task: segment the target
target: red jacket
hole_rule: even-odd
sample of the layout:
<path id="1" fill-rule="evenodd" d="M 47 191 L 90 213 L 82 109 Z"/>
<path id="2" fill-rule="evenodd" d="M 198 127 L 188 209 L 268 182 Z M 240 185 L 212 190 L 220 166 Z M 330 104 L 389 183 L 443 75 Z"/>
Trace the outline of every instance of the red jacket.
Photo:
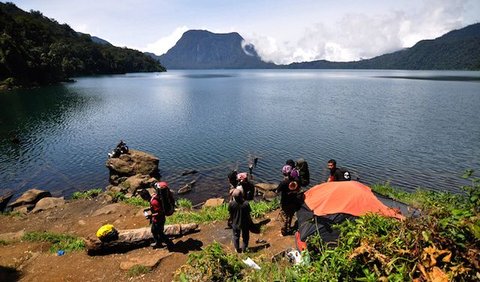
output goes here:
<path id="1" fill-rule="evenodd" d="M 161 200 L 157 194 L 154 194 L 151 199 L 150 202 L 150 206 L 152 214 L 152 220 L 153 222 L 157 222 L 161 220 L 163 218 L 165 218 L 164 210 L 162 205 L 162 201 Z"/>

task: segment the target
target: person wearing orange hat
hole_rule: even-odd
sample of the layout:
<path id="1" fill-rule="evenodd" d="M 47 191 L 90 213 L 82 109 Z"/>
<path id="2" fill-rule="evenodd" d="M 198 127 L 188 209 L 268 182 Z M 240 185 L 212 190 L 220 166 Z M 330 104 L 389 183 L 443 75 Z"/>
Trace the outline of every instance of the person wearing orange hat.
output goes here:
<path id="1" fill-rule="evenodd" d="M 161 193 L 163 189 L 168 189 L 168 184 L 167 182 L 158 182 L 154 184 L 156 192 L 152 197 L 150 201 L 151 216 L 152 220 L 151 231 L 153 236 L 154 242 L 150 245 L 154 248 L 159 248 L 163 247 L 162 243 L 166 243 L 168 251 L 172 249 L 174 245 L 172 241 L 165 235 L 164 230 L 165 223 L 166 219 L 166 204 L 162 199 Z M 169 190 L 166 193 L 171 193 Z"/>

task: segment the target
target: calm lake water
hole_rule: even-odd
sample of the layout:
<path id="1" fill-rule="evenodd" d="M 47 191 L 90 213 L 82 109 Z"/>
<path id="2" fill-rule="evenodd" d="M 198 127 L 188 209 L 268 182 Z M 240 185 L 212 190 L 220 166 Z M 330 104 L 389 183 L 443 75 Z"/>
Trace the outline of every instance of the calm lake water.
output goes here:
<path id="1" fill-rule="evenodd" d="M 326 161 L 333 157 L 340 166 L 348 167 L 365 184 L 388 183 L 410 192 L 420 187 L 434 190 L 458 192 L 465 181 L 460 177 L 466 168 L 480 169 L 480 81 L 439 81 L 438 77 L 480 77 L 480 72 L 326 70 L 197 70 L 78 78 L 76 83 L 0 93 L 0 190 L 24 191 L 36 187 L 69 196 L 74 191 L 102 187 L 108 185 L 107 154 L 122 138 L 131 148 L 149 152 L 160 158 L 160 172 L 174 191 L 193 179 L 198 179 L 194 191 L 184 196 L 197 202 L 216 196 L 225 196 L 227 190 L 226 175 L 234 167 L 247 171 L 249 158 L 259 157 L 258 167 L 253 171 L 258 182 L 280 182 L 280 170 L 286 159 L 303 157 L 308 161 L 313 183 L 323 182 L 327 176 Z M 197 175 L 180 176 L 182 172 L 189 169 L 199 170 Z M 20 144 L 11 142 L 13 134 L 18 136 Z"/>

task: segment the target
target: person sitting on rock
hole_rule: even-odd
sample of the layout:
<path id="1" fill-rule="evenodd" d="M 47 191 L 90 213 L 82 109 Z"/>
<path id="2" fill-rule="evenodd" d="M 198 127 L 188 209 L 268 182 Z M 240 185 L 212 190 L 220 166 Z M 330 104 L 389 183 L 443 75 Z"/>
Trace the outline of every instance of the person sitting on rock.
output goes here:
<path id="1" fill-rule="evenodd" d="M 121 154 L 125 154 L 129 152 L 128 145 L 127 147 L 126 143 L 122 141 L 124 140 L 120 140 L 120 141 L 117 145 L 115 149 L 110 153 L 107 155 L 111 158 L 116 158 L 120 156 Z"/>

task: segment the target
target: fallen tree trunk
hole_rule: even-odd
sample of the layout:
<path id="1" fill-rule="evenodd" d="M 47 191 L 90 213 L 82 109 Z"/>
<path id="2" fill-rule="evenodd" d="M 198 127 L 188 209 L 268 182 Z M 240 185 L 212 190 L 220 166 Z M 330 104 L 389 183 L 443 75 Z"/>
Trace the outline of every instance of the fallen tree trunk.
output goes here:
<path id="1" fill-rule="evenodd" d="M 112 241 L 104 242 L 99 239 L 95 236 L 91 236 L 85 239 L 85 244 L 88 254 L 93 255 L 125 252 L 137 248 L 147 246 L 153 241 L 153 237 L 149 227 L 142 227 L 144 228 L 122 230 L 118 230 L 118 238 Z M 181 224 L 165 225 L 164 231 L 167 236 L 179 236 L 195 232 L 198 228 L 198 224 L 194 223 L 188 224 Z"/>

